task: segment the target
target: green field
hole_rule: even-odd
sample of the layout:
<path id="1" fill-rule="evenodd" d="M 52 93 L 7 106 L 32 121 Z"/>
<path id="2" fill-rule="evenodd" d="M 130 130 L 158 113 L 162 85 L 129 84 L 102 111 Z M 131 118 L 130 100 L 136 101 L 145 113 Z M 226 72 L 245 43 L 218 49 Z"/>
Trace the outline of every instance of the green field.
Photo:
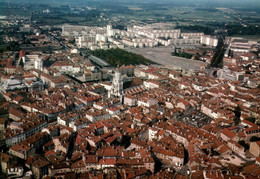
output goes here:
<path id="1" fill-rule="evenodd" d="M 0 15 L 8 16 L 13 15 L 19 16 L 23 16 L 27 17 L 25 16 L 30 16 L 30 13 L 27 13 L 29 12 L 23 9 L 17 8 L 1 7 L 0 8 Z"/>
<path id="2" fill-rule="evenodd" d="M 160 6 L 160 8 L 154 8 L 151 12 L 150 8 L 128 5 L 130 6 L 125 6 L 127 7 L 128 11 L 121 13 L 113 13 L 113 15 L 118 16 L 125 15 L 126 18 L 132 20 L 147 20 L 147 18 L 155 19 L 156 20 L 169 21 L 178 20 L 185 21 L 189 23 L 191 22 L 195 24 L 199 22 L 234 22 L 234 18 L 226 16 L 220 10 L 214 9 L 198 9 L 194 7 L 181 7 L 175 8 L 177 7 Z M 131 10 L 129 11 L 129 8 L 134 8 L 142 8 L 142 10 Z"/>
<path id="3" fill-rule="evenodd" d="M 248 40 L 260 41 L 260 35 L 239 35 L 241 36 L 236 36 L 234 37 L 238 37 Z"/>

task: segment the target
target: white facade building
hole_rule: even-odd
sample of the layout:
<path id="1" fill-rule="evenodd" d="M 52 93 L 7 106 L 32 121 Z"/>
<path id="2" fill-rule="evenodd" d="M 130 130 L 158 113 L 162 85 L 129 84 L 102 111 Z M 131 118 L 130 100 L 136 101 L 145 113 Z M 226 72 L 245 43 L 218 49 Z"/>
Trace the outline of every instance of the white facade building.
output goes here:
<path id="1" fill-rule="evenodd" d="M 202 36 L 201 37 L 201 44 L 203 44 L 209 46 L 216 47 L 218 44 L 218 39 L 214 37 L 212 37 L 208 35 L 204 35 Z"/>

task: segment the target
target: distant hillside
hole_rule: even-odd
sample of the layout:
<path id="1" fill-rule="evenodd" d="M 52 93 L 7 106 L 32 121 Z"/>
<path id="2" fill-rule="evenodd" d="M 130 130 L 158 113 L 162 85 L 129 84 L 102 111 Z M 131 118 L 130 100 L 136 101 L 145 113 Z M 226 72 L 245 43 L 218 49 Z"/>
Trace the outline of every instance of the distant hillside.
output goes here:
<path id="1" fill-rule="evenodd" d="M 98 57 L 106 61 L 110 64 L 115 67 L 117 66 L 128 65 L 135 65 L 142 64 L 146 65 L 155 63 L 141 55 L 136 54 L 120 49 L 116 48 L 118 49 L 101 50 L 97 50 L 89 52 L 93 54 L 93 55 Z"/>
<path id="2" fill-rule="evenodd" d="M 136 5 L 152 3 L 156 5 L 161 5 L 168 4 L 166 5 L 191 6 L 195 6 L 199 7 L 203 6 L 222 7 L 235 7 L 246 7 L 255 8 L 260 6 L 259 0 L 216 0 L 218 1 L 211 0 L 213 1 L 205 0 L 159 0 L 161 1 L 153 0 L 148 0 L 144 1 L 136 0 L 87 0 L 79 0 L 75 1 L 71 0 L 53 0 L 55 1 L 47 0 L 0 0 L 0 2 L 4 2 L 22 4 L 20 3 L 39 4 L 45 4 L 57 6 L 62 5 L 73 5 L 78 6 L 87 5 L 108 4 L 127 4 Z"/>

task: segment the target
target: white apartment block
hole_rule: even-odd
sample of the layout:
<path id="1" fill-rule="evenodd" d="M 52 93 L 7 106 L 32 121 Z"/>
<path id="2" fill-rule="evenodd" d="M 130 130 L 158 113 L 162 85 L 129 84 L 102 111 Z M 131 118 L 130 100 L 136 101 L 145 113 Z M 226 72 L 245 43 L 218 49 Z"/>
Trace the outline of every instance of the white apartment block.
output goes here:
<path id="1" fill-rule="evenodd" d="M 166 30 L 156 29 L 156 30 L 151 28 L 150 26 L 138 26 L 134 25 L 133 27 L 129 27 L 127 30 L 127 31 L 135 34 L 136 35 L 141 36 L 145 36 L 152 39 L 155 39 L 159 37 L 163 37 L 168 38 L 168 37 L 173 38 L 175 39 L 180 37 L 180 29 L 174 29 Z"/>
<path id="2" fill-rule="evenodd" d="M 201 44 L 203 44 L 209 46 L 216 47 L 218 44 L 218 39 L 214 37 L 212 37 L 208 35 L 204 35 L 202 36 L 201 37 Z"/>
<path id="3" fill-rule="evenodd" d="M 78 36 L 80 34 L 84 34 L 82 35 L 87 34 L 106 34 L 107 32 L 107 28 L 105 27 L 96 27 L 82 26 L 66 25 L 68 24 L 62 26 L 62 35 L 67 36 Z"/>
<path id="4" fill-rule="evenodd" d="M 174 29 L 174 26 L 162 23 L 160 24 L 138 25 L 129 26 L 125 32 L 125 30 L 113 29 L 111 24 L 106 27 L 95 27 L 81 26 L 63 25 L 62 30 L 62 35 L 67 36 L 74 36 L 78 48 L 90 48 L 91 50 L 115 48 L 124 48 L 124 45 L 131 47 L 139 48 L 148 47 L 154 47 L 159 45 L 159 43 L 165 46 L 173 45 L 192 44 L 200 44 L 200 43 L 214 47 L 217 46 L 218 41 L 216 38 L 204 35 L 204 33 L 181 33 L 181 29 Z"/>

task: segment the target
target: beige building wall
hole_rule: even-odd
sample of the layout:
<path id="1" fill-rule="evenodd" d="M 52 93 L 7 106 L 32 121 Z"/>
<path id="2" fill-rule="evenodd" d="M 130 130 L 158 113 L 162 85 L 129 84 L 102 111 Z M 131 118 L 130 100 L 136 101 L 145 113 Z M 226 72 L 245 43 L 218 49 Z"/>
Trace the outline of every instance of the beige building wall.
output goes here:
<path id="1" fill-rule="evenodd" d="M 260 141 L 256 141 L 258 142 L 251 142 L 250 145 L 250 150 L 249 148 L 250 154 L 251 152 L 254 156 L 259 157 L 260 155 Z"/>

